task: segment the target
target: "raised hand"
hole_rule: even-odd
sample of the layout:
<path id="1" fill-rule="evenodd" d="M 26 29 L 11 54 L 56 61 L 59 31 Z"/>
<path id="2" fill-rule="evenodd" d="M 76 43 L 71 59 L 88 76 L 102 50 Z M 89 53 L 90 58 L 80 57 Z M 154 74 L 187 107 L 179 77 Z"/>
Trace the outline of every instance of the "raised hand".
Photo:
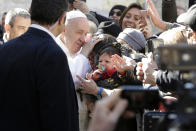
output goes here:
<path id="1" fill-rule="evenodd" d="M 75 0 L 73 3 L 73 7 L 76 9 L 80 9 L 79 10 L 84 13 L 89 13 L 89 9 L 87 5 L 84 1 L 79 0 Z"/>
<path id="2" fill-rule="evenodd" d="M 157 64 L 153 61 L 153 54 L 151 53 L 150 52 L 147 56 L 147 58 L 142 59 L 142 61 L 138 67 L 137 65 L 137 78 L 143 82 L 143 83 L 147 84 L 156 85 L 156 76 L 158 71 L 154 70 L 159 68 L 157 68 Z"/>
<path id="3" fill-rule="evenodd" d="M 136 62 L 132 59 L 128 57 L 125 56 L 121 57 L 118 55 L 116 54 L 112 56 L 112 61 L 114 65 L 114 66 L 118 72 L 122 74 L 126 71 L 131 70 L 133 70 L 136 64 Z"/>
<path id="4" fill-rule="evenodd" d="M 147 12 L 147 13 L 150 17 L 152 21 L 155 26 L 162 30 L 165 30 L 166 29 L 166 25 L 164 21 L 161 20 L 163 19 L 161 19 L 157 10 L 155 7 L 154 3 L 150 0 L 147 0 L 148 7 Z"/>
<path id="5" fill-rule="evenodd" d="M 93 37 L 85 43 L 82 48 L 81 53 L 82 54 L 86 57 L 88 57 L 90 53 L 96 44 L 102 40 L 104 39 L 97 37 Z"/>

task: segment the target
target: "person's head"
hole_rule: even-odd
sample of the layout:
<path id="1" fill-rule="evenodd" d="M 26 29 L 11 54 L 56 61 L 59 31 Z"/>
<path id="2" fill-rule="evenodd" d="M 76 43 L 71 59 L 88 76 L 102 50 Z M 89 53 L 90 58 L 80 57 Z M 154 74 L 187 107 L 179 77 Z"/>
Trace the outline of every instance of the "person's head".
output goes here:
<path id="1" fill-rule="evenodd" d="M 181 22 L 189 26 L 192 30 L 192 33 L 189 28 L 187 28 L 186 33 L 187 35 L 188 33 L 187 38 L 188 38 L 187 40 L 188 42 L 190 38 L 191 39 L 193 39 L 193 43 L 195 44 L 196 42 L 196 4 L 195 4 L 191 6 L 186 13 L 182 14 L 183 16 L 182 18 L 181 16 L 180 22 Z M 190 40 L 191 42 L 192 40 Z"/>
<path id="2" fill-rule="evenodd" d="M 116 42 L 116 38 L 108 34 L 101 34 L 97 37 L 99 37 L 103 39 L 95 45 L 93 49 L 88 58 L 91 66 L 93 67 L 97 65 L 98 57 L 97 59 L 97 54 L 104 49 L 106 45 L 113 44 L 111 43 Z"/>
<path id="3" fill-rule="evenodd" d="M 119 54 L 117 55 L 121 56 L 120 49 L 116 49 L 118 48 L 111 46 L 109 46 L 107 47 L 101 51 L 99 55 L 98 66 L 100 67 L 104 67 L 106 71 L 107 70 L 112 70 L 114 68 L 113 63 L 111 57 L 112 59 L 112 55 Z"/>
<path id="4" fill-rule="evenodd" d="M 5 21 L 5 26 L 4 26 L 6 34 L 6 40 L 10 40 L 15 38 L 18 37 L 26 32 L 29 27 L 31 23 L 30 15 L 27 10 L 20 8 L 16 8 L 14 9 L 9 11 L 6 16 Z"/>
<path id="5" fill-rule="evenodd" d="M 90 29 L 89 28 L 89 33 L 92 35 L 97 32 L 99 24 L 98 20 L 92 15 L 89 13 L 87 13 L 85 14 L 88 20 L 89 25 Z"/>
<path id="6" fill-rule="evenodd" d="M 105 34 L 109 34 L 115 37 L 117 37 L 122 30 L 120 26 L 115 22 L 109 21 L 106 21 L 102 22 L 99 24 L 97 33 L 100 34 L 100 33 Z"/>
<path id="7" fill-rule="evenodd" d="M 35 23 L 43 26 L 48 27 L 49 30 L 56 36 L 61 33 L 64 29 L 65 15 L 66 15 L 65 12 L 67 10 L 67 6 L 68 6 L 67 0 L 32 0 L 31 7 L 30 6 L 30 11 L 32 23 Z"/>
<path id="8" fill-rule="evenodd" d="M 139 4 L 135 3 L 130 4 L 127 8 L 126 8 L 121 16 L 120 21 L 119 19 L 119 23 L 122 28 L 123 29 L 132 27 L 130 28 L 136 28 L 136 24 L 142 19 L 142 16 L 141 12 L 142 8 Z"/>
<path id="9" fill-rule="evenodd" d="M 109 17 L 114 20 L 114 21 L 118 23 L 120 19 L 121 14 L 122 14 L 126 7 L 127 6 L 119 5 L 114 5 L 110 11 L 109 13 Z"/>
<path id="10" fill-rule="evenodd" d="M 122 31 L 124 32 L 121 32 L 117 38 L 117 41 L 122 44 L 128 44 L 130 48 L 138 52 L 142 52 L 144 50 L 146 42 L 146 40 L 144 36 L 141 31 L 140 31 L 136 29 L 130 28 L 126 28 Z"/>
<path id="11" fill-rule="evenodd" d="M 74 54 L 78 52 L 81 48 L 85 42 L 85 40 L 86 36 L 89 31 L 89 26 L 87 17 L 80 11 L 73 10 L 73 11 L 68 12 L 67 15 L 65 25 L 65 29 L 64 33 L 65 37 L 65 43 L 70 53 Z"/>
<path id="12" fill-rule="evenodd" d="M 177 28 L 173 28 L 164 32 L 159 35 L 159 38 L 163 39 L 165 45 L 166 44 L 174 44 L 183 43 L 187 43 L 187 38 L 185 36 L 185 32 L 183 32 L 187 30 L 186 29 L 185 27 L 175 27 Z"/>

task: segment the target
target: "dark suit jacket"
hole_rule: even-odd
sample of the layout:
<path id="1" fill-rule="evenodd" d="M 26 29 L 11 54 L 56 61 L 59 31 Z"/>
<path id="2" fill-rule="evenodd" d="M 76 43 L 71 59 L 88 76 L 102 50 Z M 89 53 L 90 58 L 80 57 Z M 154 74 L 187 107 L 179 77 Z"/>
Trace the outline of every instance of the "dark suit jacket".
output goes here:
<path id="1" fill-rule="evenodd" d="M 45 32 L 35 28 L 30 28 L 25 34 L 4 44 L 0 50 L 0 131 L 78 131 L 78 108 L 76 95 L 72 78 L 68 65 L 67 59 L 64 53 L 57 45 L 53 39 Z"/>

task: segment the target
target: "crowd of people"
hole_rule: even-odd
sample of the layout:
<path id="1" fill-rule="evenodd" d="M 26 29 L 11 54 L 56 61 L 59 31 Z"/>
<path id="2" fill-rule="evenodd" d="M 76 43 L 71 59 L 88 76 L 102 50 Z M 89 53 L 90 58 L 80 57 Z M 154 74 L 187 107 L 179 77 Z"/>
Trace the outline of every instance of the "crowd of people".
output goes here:
<path id="1" fill-rule="evenodd" d="M 147 10 L 138 3 L 127 3 L 127 7 L 123 5 L 114 5 L 109 12 L 108 17 L 102 15 L 89 9 L 85 0 L 71 0 L 67 1 L 63 0 L 33 0 L 28 11 L 21 8 L 16 8 L 4 13 L 1 20 L 0 51 L 0 130 L 5 131 L 73 131 L 112 131 L 118 129 L 115 129 L 119 119 L 124 114 L 128 104 L 127 100 L 120 98 L 121 90 L 121 85 L 132 85 L 142 86 L 147 89 L 155 86 L 161 92 L 171 92 L 169 99 L 172 101 L 178 99 L 171 93 L 175 92 L 178 83 L 181 79 L 179 71 L 162 71 L 157 65 L 153 58 L 153 54 L 145 52 L 146 44 L 153 39 L 161 39 L 164 44 L 172 44 L 185 43 L 188 45 L 196 44 L 196 4 L 193 4 L 187 11 L 175 18 L 176 22 L 172 23 L 162 20 L 154 4 L 151 0 L 147 0 Z M 129 127 L 120 130 L 142 130 L 141 123 L 141 113 L 133 112 L 126 113 L 127 119 L 131 119 Z M 157 34 L 153 34 L 153 25 L 162 31 Z"/>

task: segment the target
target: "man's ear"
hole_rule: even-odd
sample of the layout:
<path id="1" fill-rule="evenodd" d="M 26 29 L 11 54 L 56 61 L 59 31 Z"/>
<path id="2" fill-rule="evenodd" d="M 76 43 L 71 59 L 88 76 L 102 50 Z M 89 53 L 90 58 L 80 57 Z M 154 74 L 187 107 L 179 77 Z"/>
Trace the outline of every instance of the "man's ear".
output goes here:
<path id="1" fill-rule="evenodd" d="M 4 26 L 5 30 L 6 33 L 10 33 L 11 29 L 11 26 L 9 24 L 5 24 Z"/>
<path id="2" fill-rule="evenodd" d="M 59 22 L 58 21 L 59 25 L 62 25 L 63 24 L 64 26 L 66 18 L 66 13 L 68 12 L 64 12 L 61 16 L 60 15 Z"/>

